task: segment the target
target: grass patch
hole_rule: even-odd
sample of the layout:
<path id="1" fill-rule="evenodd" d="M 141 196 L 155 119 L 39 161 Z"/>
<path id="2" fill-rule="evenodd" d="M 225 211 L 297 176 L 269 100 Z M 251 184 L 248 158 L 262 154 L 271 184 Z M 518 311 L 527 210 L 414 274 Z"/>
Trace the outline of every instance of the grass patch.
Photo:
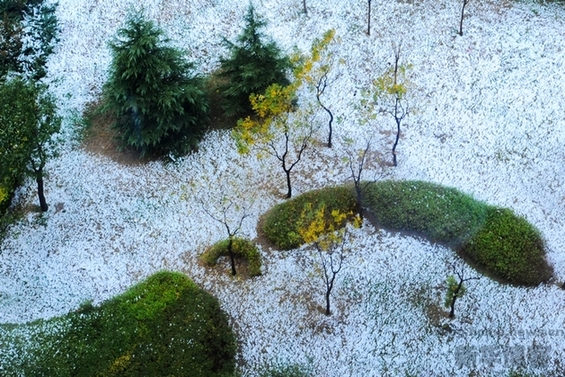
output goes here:
<path id="1" fill-rule="evenodd" d="M 22 354 L 21 358 L 3 362 L 5 375 L 50 376 L 232 376 L 235 369 L 235 339 L 217 300 L 208 293 L 198 287 L 182 273 L 159 272 L 133 287 L 123 294 L 95 307 L 88 303 L 83 304 L 80 309 L 65 316 L 26 325 L 34 328 L 32 342 Z M 62 329 L 56 332 L 53 328 Z"/>
<path id="2" fill-rule="evenodd" d="M 256 276 L 261 275 L 261 256 L 255 243 L 249 240 L 237 237 L 234 237 L 232 247 L 233 252 L 235 257 L 246 259 L 248 263 L 248 272 L 250 276 Z M 200 257 L 205 264 L 212 267 L 216 265 L 219 257 L 225 256 L 229 256 L 228 248 L 229 242 L 229 238 L 216 243 L 207 249 Z"/>
<path id="3" fill-rule="evenodd" d="M 506 282 L 521 285 L 534 286 L 551 278 L 552 270 L 545 258 L 544 243 L 539 232 L 524 219 L 515 215 L 511 210 L 490 206 L 454 189 L 422 181 L 381 181 L 369 186 L 364 197 L 364 204 L 378 225 L 394 230 L 414 232 L 431 240 L 440 242 L 461 252 L 488 273 Z"/>
<path id="4" fill-rule="evenodd" d="M 355 197 L 351 186 L 335 186 L 311 191 L 277 205 L 265 214 L 262 224 L 261 230 L 269 242 L 280 249 L 285 250 L 296 248 L 305 243 L 298 231 L 298 227 L 300 223 L 301 216 L 305 208 L 308 204 L 312 204 L 311 208 L 315 210 L 319 208 L 324 203 L 326 215 L 330 219 L 332 210 L 338 210 L 343 213 L 355 213 L 356 209 Z M 345 224 L 336 224 L 336 229 Z"/>
<path id="5" fill-rule="evenodd" d="M 462 193 L 455 189 L 421 181 L 396 181 L 388 180 L 374 183 L 368 186 L 364 198 L 364 204 L 369 210 L 379 225 L 391 229 L 415 232 L 433 241 L 443 243 L 455 247 L 462 245 L 466 242 L 483 227 L 487 214 L 487 207 L 484 203 L 477 201 L 468 195 Z"/>
<path id="6" fill-rule="evenodd" d="M 545 258 L 544 243 L 538 230 L 521 217 L 516 216 L 510 209 L 489 207 L 485 226 L 462 248 L 462 252 L 482 266 L 505 280 L 518 285 L 534 286 L 549 279 L 553 273 Z"/>

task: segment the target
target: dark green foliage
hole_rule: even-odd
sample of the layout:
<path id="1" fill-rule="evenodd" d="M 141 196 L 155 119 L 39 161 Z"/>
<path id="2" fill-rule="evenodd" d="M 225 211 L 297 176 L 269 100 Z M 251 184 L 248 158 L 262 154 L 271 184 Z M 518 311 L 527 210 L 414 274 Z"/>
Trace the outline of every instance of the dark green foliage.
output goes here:
<path id="1" fill-rule="evenodd" d="M 250 276 L 256 276 L 261 275 L 261 256 L 257 247 L 252 241 L 237 237 L 232 238 L 232 245 L 234 256 L 241 258 L 247 259 L 248 263 L 248 271 Z M 219 257 L 229 255 L 228 249 L 229 239 L 225 239 L 216 243 L 205 251 L 201 258 L 204 263 L 209 266 L 215 266 Z"/>
<path id="2" fill-rule="evenodd" d="M 389 180 L 374 183 L 368 186 L 364 198 L 364 204 L 370 211 L 377 223 L 386 228 L 416 232 L 432 240 L 455 246 L 462 245 L 483 226 L 486 216 L 486 205 L 455 189 L 420 181 L 395 181 Z"/>
<path id="3" fill-rule="evenodd" d="M 0 186 L 6 189 L 10 194 L 20 184 L 25 175 L 36 179 L 43 179 L 45 165 L 48 159 L 55 155 L 57 142 L 54 136 L 60 129 L 61 119 L 58 115 L 54 99 L 47 91 L 45 86 L 16 77 L 0 83 L 0 125 Z"/>
<path id="4" fill-rule="evenodd" d="M 270 242 L 280 249 L 287 250 L 298 247 L 304 242 L 298 231 L 301 221 L 301 216 L 306 207 L 310 202 L 312 210 L 317 210 L 321 205 L 325 205 L 325 210 L 328 217 L 331 217 L 332 210 L 338 210 L 343 213 L 355 213 L 356 209 L 356 203 L 353 191 L 350 186 L 336 186 L 308 192 L 273 207 L 265 216 L 263 220 L 262 231 Z"/>
<path id="5" fill-rule="evenodd" d="M 222 107 L 226 116 L 247 115 L 252 113 L 249 97 L 253 94 L 263 94 L 269 85 L 276 83 L 284 87 L 290 83 L 285 74 L 292 67 L 289 58 L 283 55 L 281 51 L 274 42 L 265 42 L 265 37 L 260 31 L 267 23 L 255 15 L 254 6 L 250 5 L 245 16 L 245 26 L 243 32 L 239 35 L 236 44 L 225 40 L 229 51 L 229 57 L 220 59 L 221 63 L 220 76 L 227 82 L 219 88 L 224 97 Z"/>
<path id="6" fill-rule="evenodd" d="M 522 217 L 518 217 L 509 209 L 489 207 L 485 226 L 463 248 L 463 253 L 499 277 L 512 283 L 529 286 L 534 286 L 549 279 L 552 275 L 552 270 L 545 258 L 544 243 L 538 231 Z"/>
<path id="7" fill-rule="evenodd" d="M 62 330 L 58 332 L 47 330 L 34 337 L 35 347 L 24 355 L 20 365 L 12 365 L 19 375 L 34 376 L 132 376 L 189 376 L 193 377 L 232 376 L 234 371 L 235 340 L 226 318 L 215 298 L 197 286 L 182 273 L 159 272 L 121 295 L 103 303 L 98 307 L 85 304 L 76 312 L 47 321 L 42 327 L 46 329 L 61 326 Z"/>
<path id="8" fill-rule="evenodd" d="M 297 364 L 279 364 L 259 373 L 259 377 L 307 377 L 314 376 L 311 366 L 307 365 Z"/>
<path id="9" fill-rule="evenodd" d="M 415 232 L 432 240 L 441 242 L 457 249 L 486 271 L 507 282 L 523 285 L 534 286 L 550 278 L 553 273 L 545 258 L 544 244 L 538 231 L 524 219 L 516 216 L 511 210 L 493 207 L 478 201 L 454 189 L 419 181 L 381 181 L 369 186 L 364 198 L 364 203 L 372 217 L 379 225 L 394 230 Z"/>
<path id="10" fill-rule="evenodd" d="M 0 4 L 0 77 L 4 77 L 9 72 L 24 73 L 35 82 L 46 76 L 45 66 L 48 57 L 53 51 L 55 45 L 58 41 L 59 26 L 55 15 L 56 5 L 45 5 L 43 0 L 2 0 Z M 24 40 L 29 41 L 24 44 Z M 26 29 L 23 28 L 26 23 Z"/>
<path id="11" fill-rule="evenodd" d="M 163 38 L 163 32 L 151 21 L 144 20 L 143 15 L 137 14 L 129 17 L 126 27 L 118 30 L 118 37 L 110 45 L 113 57 L 109 79 L 104 88 L 104 99 L 107 109 L 117 118 L 114 127 L 118 131 L 120 143 L 124 147 L 136 150 L 143 156 L 184 155 L 196 146 L 207 126 L 208 103 L 201 78 L 191 73 L 193 65 L 183 59 L 182 52 L 165 44 L 169 41 Z"/>

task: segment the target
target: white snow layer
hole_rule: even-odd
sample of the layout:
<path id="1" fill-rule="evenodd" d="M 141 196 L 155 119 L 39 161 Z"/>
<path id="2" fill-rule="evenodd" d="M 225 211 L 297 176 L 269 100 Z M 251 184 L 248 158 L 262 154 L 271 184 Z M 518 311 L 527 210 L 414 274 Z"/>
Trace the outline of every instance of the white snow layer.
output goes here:
<path id="1" fill-rule="evenodd" d="M 18 323 L 65 314 L 87 299 L 98 303 L 126 290 L 129 286 L 162 269 L 182 271 L 218 297 L 236 331 L 241 346 L 237 357 L 245 375 L 254 375 L 259 367 L 281 362 L 310 364 L 317 376 L 433 376 L 502 375 L 517 367 L 551 376 L 562 374 L 565 312 L 563 301 L 565 292 L 556 285 L 565 279 L 564 153 L 565 125 L 563 116 L 565 11 L 560 7 L 529 2 L 476 0 L 467 6 L 463 37 L 456 35 L 461 2 L 442 0 L 373 1 L 371 36 L 366 35 L 367 1 L 308 0 L 308 17 L 301 13 L 302 0 L 255 0 L 256 10 L 269 21 L 266 31 L 288 52 L 295 46 L 304 51 L 329 28 L 335 28 L 340 40 L 335 52 L 345 63 L 337 80 L 328 90 L 325 100 L 339 118 L 335 148 L 315 147 L 293 172 L 294 194 L 348 180 L 343 137 L 352 137 L 358 149 L 370 138 L 387 160 L 393 140 L 394 121 L 385 114 L 362 126 L 356 105 L 363 90 L 393 62 L 392 42 L 402 42 L 402 63 L 411 64 L 408 102 L 412 111 L 405 122 L 398 150 L 399 167 L 385 169 L 384 176 L 395 179 L 422 179 L 454 187 L 491 204 L 509 207 L 539 228 L 547 242 L 549 260 L 555 268 L 555 282 L 535 288 L 518 288 L 500 284 L 485 277 L 468 283 L 468 294 L 457 302 L 455 320 L 447 320 L 442 306 L 449 261 L 457 259 L 452 251 L 423 241 L 364 226 L 356 233 L 333 295 L 333 316 L 326 317 L 318 310 L 324 303 L 324 287 L 315 255 L 307 249 L 288 251 L 263 250 L 264 275 L 247 281 L 204 269 L 196 260 L 205 247 L 225 237 L 224 229 L 202 211 L 202 201 L 213 210 L 224 196 L 246 203 L 252 213 L 243 223 L 242 235 L 255 238 L 258 217 L 283 198 L 285 178 L 273 160 L 239 155 L 228 132 L 209 132 L 198 151 L 170 166 L 158 162 L 128 167 L 84 151 L 73 138 L 74 121 L 87 102 L 96 99 L 107 76 L 110 55 L 107 45 L 137 1 L 95 0 L 60 0 L 57 13 L 62 29 L 61 40 L 49 63 L 49 81 L 59 101 L 68 140 L 60 157 L 49 162 L 46 194 L 51 206 L 47 214 L 32 213 L 11 228 L 0 254 L 0 323 Z M 204 74 L 216 69 L 223 50 L 221 37 L 236 38 L 248 0 L 143 1 L 145 14 L 159 23 L 175 45 L 183 48 Z M 36 202 L 32 185 L 19 194 L 24 202 Z M 319 114 L 319 139 L 324 140 L 324 113 Z M 374 161 L 364 177 L 371 178 L 380 172 Z M 478 273 L 465 266 L 468 277 Z"/>

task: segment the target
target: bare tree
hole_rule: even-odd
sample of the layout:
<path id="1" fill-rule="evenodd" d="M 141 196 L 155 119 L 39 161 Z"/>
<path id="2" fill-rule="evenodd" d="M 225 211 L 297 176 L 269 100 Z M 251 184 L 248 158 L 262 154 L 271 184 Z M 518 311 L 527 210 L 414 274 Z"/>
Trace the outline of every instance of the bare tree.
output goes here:
<path id="1" fill-rule="evenodd" d="M 368 6 L 367 23 L 367 34 L 370 35 L 371 33 L 371 0 L 368 0 Z"/>
<path id="2" fill-rule="evenodd" d="M 408 114 L 408 107 L 402 103 L 403 95 L 405 91 L 398 87 L 398 77 L 399 63 L 401 51 L 401 43 L 393 44 L 394 58 L 394 82 L 393 87 L 395 88 L 394 93 L 394 105 L 393 109 L 391 113 L 395 120 L 397 128 L 396 136 L 395 141 L 392 148 L 393 164 L 396 168 L 397 164 L 396 148 L 398 144 L 401 130 L 401 124 L 403 120 Z"/>
<path id="3" fill-rule="evenodd" d="M 225 228 L 228 235 L 228 254 L 230 259 L 232 275 L 236 276 L 235 258 L 233 248 L 233 239 L 239 232 L 242 226 L 243 220 L 249 216 L 246 208 L 241 206 L 242 214 L 234 222 L 230 215 L 231 215 L 232 209 L 239 209 L 234 200 L 223 197 L 220 203 L 220 215 L 215 214 L 207 208 L 205 202 L 201 201 L 203 211 L 214 220 L 222 224 Z"/>
<path id="4" fill-rule="evenodd" d="M 371 147 L 371 140 L 368 140 L 364 149 L 361 150 L 356 154 L 348 149 L 346 152 L 348 156 L 347 161 L 351 175 L 350 176 L 353 180 L 356 196 L 356 204 L 357 212 L 362 220 L 364 217 L 364 213 L 362 203 L 363 195 L 367 188 L 373 181 L 362 182 L 362 174 L 364 170 L 367 157 Z M 348 141 L 352 143 L 353 139 Z"/>
<path id="5" fill-rule="evenodd" d="M 316 92 L 316 98 L 319 105 L 329 116 L 328 125 L 328 139 L 327 146 L 332 149 L 332 143 L 333 127 L 332 125 L 334 118 L 332 111 L 328 107 L 322 103 L 321 98 L 325 91 L 328 85 L 328 77 L 329 69 L 323 73 L 323 74 L 319 79 L 315 86 Z"/>
<path id="6" fill-rule="evenodd" d="M 461 11 L 460 24 L 459 31 L 459 35 L 462 36 L 463 36 L 463 26 L 464 14 L 465 8 L 470 1 L 471 0 L 463 0 Z"/>
<path id="7" fill-rule="evenodd" d="M 471 277 L 465 277 L 464 273 L 464 269 L 462 265 L 457 265 L 448 262 L 454 272 L 457 276 L 456 279 L 454 275 L 450 275 L 447 279 L 447 289 L 444 305 L 450 308 L 449 318 L 454 318 L 455 304 L 457 299 L 463 297 L 466 292 L 466 288 L 464 283 L 468 281 L 481 279 L 477 276 Z"/>

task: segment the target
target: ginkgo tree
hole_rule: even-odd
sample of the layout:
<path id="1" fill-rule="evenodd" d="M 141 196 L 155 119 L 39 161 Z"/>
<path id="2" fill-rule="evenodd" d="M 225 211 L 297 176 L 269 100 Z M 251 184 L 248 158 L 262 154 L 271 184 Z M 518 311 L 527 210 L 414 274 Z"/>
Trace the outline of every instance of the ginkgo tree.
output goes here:
<path id="1" fill-rule="evenodd" d="M 351 224 L 355 227 L 360 227 L 362 220 L 358 215 L 354 216 L 352 212 L 348 213 L 344 213 L 338 210 L 334 210 L 328 215 L 325 204 L 322 204 L 314 209 L 312 203 L 308 203 L 305 207 L 302 213 L 298 232 L 305 242 L 313 244 L 319 256 L 323 278 L 325 286 L 325 314 L 330 316 L 331 312 L 330 299 L 337 275 L 341 271 L 347 250 L 346 245 L 350 237 L 347 221 L 352 219 Z"/>
<path id="2" fill-rule="evenodd" d="M 313 78 L 313 69 L 320 58 L 320 52 L 328 43 L 322 43 L 317 49 L 313 49 L 311 54 L 305 57 L 297 53 L 291 58 L 294 66 L 293 79 L 289 85 L 284 86 L 275 83 L 269 86 L 263 94 L 252 94 L 249 99 L 255 115 L 240 119 L 232 134 L 235 140 L 240 153 L 247 154 L 254 148 L 258 150 L 260 158 L 266 155 L 274 157 L 279 163 L 285 174 L 287 189 L 286 198 L 292 198 L 291 172 L 302 159 L 312 140 L 316 127 L 313 122 L 316 110 L 308 102 L 299 107 L 298 93 L 305 83 L 312 82 Z"/>

